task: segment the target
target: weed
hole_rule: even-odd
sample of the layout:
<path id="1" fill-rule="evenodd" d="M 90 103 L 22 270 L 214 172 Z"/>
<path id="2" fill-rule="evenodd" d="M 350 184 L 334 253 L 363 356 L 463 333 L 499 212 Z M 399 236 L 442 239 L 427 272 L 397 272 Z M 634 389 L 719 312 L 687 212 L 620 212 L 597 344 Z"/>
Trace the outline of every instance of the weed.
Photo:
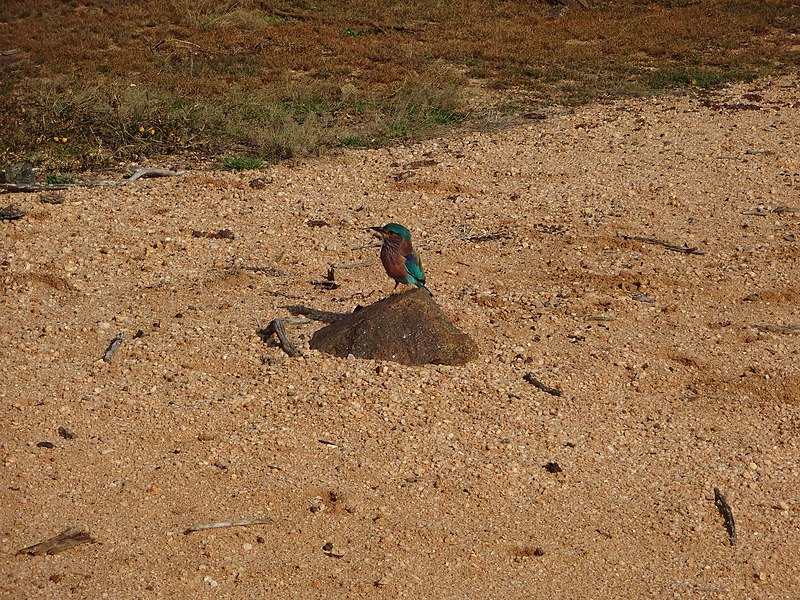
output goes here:
<path id="1" fill-rule="evenodd" d="M 72 177 L 58 173 L 48 173 L 46 176 L 46 183 L 49 185 L 66 185 L 75 183 L 76 180 Z"/>
<path id="2" fill-rule="evenodd" d="M 363 36 L 372 35 L 376 32 L 371 29 L 352 29 L 348 27 L 344 27 L 340 32 L 341 35 L 348 37 L 358 37 Z"/>
<path id="3" fill-rule="evenodd" d="M 291 20 L 289 17 L 270 14 L 269 13 L 262 15 L 262 19 L 268 24 L 280 24 L 289 22 Z"/>
<path id="4" fill-rule="evenodd" d="M 434 106 L 429 110 L 429 114 L 434 123 L 441 125 L 456 125 L 462 123 L 467 116 L 462 112 L 451 109 L 447 109 L 439 106 Z"/>
<path id="5" fill-rule="evenodd" d="M 256 170 L 263 169 L 265 165 L 262 159 L 254 157 L 246 156 L 230 157 L 224 161 L 223 166 L 225 170 L 235 171 Z"/>
<path id="6" fill-rule="evenodd" d="M 356 135 L 350 135 L 339 139 L 339 145 L 343 147 L 352 147 L 361 148 L 370 146 L 370 142 L 360 136 Z"/>

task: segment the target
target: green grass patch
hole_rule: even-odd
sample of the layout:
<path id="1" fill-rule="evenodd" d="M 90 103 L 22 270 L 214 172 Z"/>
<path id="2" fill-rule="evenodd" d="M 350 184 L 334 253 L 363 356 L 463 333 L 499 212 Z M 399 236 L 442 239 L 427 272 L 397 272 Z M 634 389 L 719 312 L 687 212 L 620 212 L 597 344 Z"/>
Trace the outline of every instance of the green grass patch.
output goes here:
<path id="1" fill-rule="evenodd" d="M 65 185 L 72 184 L 76 182 L 75 178 L 70 176 L 57 173 L 48 173 L 46 176 L 46 183 L 49 185 Z"/>
<path id="2" fill-rule="evenodd" d="M 375 34 L 375 31 L 371 29 L 354 29 L 347 27 L 340 30 L 340 35 L 347 37 L 357 37 L 373 35 Z"/>
<path id="3" fill-rule="evenodd" d="M 466 117 L 465 113 L 452 109 L 444 108 L 440 106 L 435 106 L 430 109 L 429 114 L 434 123 L 438 125 L 458 125 L 464 121 Z"/>
<path id="4" fill-rule="evenodd" d="M 371 146 L 370 142 L 361 136 L 355 135 L 341 137 L 338 145 L 343 147 L 347 147 L 362 148 Z"/>
<path id="5" fill-rule="evenodd" d="M 271 25 L 276 24 L 288 23 L 291 19 L 289 17 L 270 14 L 268 13 L 261 16 L 264 22 Z"/>
<path id="6" fill-rule="evenodd" d="M 264 161 L 260 158 L 248 156 L 238 156 L 226 159 L 223 164 L 223 168 L 226 170 L 235 171 L 258 170 L 263 169 L 265 165 Z"/>

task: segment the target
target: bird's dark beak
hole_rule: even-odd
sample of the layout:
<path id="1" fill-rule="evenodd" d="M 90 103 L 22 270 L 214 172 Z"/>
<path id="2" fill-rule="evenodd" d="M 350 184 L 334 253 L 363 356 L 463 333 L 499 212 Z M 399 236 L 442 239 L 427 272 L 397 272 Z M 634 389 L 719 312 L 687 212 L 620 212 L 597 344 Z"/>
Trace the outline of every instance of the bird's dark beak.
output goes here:
<path id="1" fill-rule="evenodd" d="M 371 227 L 367 229 L 374 231 L 373 235 L 382 239 L 384 238 L 386 232 L 384 228 L 382 227 Z"/>

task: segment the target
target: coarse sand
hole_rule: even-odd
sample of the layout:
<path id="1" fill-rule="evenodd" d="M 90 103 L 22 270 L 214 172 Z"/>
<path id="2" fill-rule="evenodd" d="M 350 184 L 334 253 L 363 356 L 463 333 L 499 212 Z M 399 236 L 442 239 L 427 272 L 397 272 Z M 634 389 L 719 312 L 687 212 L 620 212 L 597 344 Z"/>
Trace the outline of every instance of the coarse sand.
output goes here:
<path id="1" fill-rule="evenodd" d="M 2 194 L 28 212 L 22 219 L 1 222 L 0 396 L 0 598 L 646 598 L 800 598 L 800 78 L 790 75 L 704 93 L 620 101 L 573 109 L 548 108 L 545 118 L 398 147 L 360 150 L 245 173 L 198 171 L 116 187 L 72 188 L 43 203 L 41 194 Z M 436 302 L 479 346 L 480 358 L 463 367 L 415 366 L 325 356 L 307 347 L 319 319 L 285 326 L 303 356 L 291 359 L 258 328 L 305 310 L 345 314 L 392 293 L 367 227 L 397 220 L 412 230 Z M 51 556 L 16 553 L 71 527 L 81 527 L 96 540 Z M 714 487 L 724 495 L 735 517 L 735 546 L 715 500 Z M 193 525 L 249 519 L 262 522 L 185 533 Z M 126 337 L 106 363 L 103 354 L 119 331 Z M 338 289 L 319 286 L 332 263 Z"/>

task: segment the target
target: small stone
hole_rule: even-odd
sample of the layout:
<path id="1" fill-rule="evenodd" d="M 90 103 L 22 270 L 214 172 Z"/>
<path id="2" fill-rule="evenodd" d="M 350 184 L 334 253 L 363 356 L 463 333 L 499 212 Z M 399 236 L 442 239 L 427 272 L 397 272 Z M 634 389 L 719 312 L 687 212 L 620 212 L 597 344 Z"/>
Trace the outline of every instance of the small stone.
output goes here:
<path id="1" fill-rule="evenodd" d="M 37 447 L 51 449 L 55 447 L 55 443 L 48 441 L 41 441 L 36 444 Z"/>
<path id="2" fill-rule="evenodd" d="M 559 473 L 563 471 L 563 470 L 557 462 L 551 461 L 544 465 L 545 470 L 550 473 Z"/>
<path id="3" fill-rule="evenodd" d="M 60 437 L 67 439 L 73 439 L 77 438 L 77 434 L 76 434 L 70 429 L 66 427 L 60 426 L 57 431 Z"/>
<path id="4" fill-rule="evenodd" d="M 25 162 L 18 162 L 7 167 L 4 172 L 4 182 L 27 185 L 32 185 L 36 183 L 35 177 L 31 163 Z"/>

